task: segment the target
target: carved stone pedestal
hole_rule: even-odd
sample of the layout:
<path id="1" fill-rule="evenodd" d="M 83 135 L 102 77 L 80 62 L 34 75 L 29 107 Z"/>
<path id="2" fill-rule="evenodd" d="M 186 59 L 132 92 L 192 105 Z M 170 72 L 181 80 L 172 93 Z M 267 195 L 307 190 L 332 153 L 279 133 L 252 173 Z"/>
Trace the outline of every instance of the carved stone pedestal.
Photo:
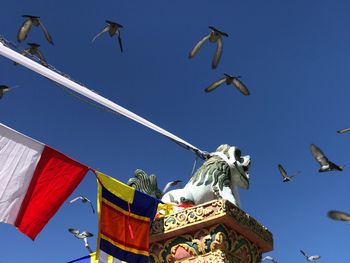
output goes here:
<path id="1" fill-rule="evenodd" d="M 224 200 L 217 200 L 186 209 L 177 213 L 164 217 L 155 221 L 151 229 L 150 262 L 204 262 L 211 262 L 256 263 L 261 262 L 261 254 L 273 250 L 273 241 L 272 234 L 263 226 L 254 219 L 240 209 L 229 202 Z"/>

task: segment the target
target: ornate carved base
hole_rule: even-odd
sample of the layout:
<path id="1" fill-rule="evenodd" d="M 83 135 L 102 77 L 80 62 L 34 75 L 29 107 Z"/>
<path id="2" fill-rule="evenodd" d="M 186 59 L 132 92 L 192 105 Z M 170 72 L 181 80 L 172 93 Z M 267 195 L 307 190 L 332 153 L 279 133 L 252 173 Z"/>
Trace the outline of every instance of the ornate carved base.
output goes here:
<path id="1" fill-rule="evenodd" d="M 217 200 L 187 209 L 160 219 L 156 220 L 152 226 L 151 233 L 150 262 L 223 262 L 246 263 L 256 263 L 261 262 L 261 257 L 262 253 L 272 250 L 273 246 L 272 234 L 254 219 L 240 209 L 229 202 L 224 200 Z"/>

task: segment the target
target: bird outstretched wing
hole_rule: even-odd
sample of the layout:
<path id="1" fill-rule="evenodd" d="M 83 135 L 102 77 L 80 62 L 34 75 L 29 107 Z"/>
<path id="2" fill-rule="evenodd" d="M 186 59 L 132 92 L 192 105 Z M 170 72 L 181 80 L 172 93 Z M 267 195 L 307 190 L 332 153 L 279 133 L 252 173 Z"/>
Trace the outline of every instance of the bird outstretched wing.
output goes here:
<path id="1" fill-rule="evenodd" d="M 123 52 L 123 48 L 121 36 L 119 31 L 118 29 L 117 36 L 118 40 L 121 52 Z"/>
<path id="2" fill-rule="evenodd" d="M 299 251 L 306 257 L 308 257 L 308 255 L 302 250 Z"/>
<path id="3" fill-rule="evenodd" d="M 71 204 L 82 198 L 83 197 L 79 196 L 69 201 L 70 205 Z"/>
<path id="4" fill-rule="evenodd" d="M 222 84 L 226 81 L 226 77 L 223 78 L 218 80 L 213 83 L 208 87 L 205 90 L 205 92 L 210 92 L 212 91 Z"/>
<path id="5" fill-rule="evenodd" d="M 48 67 L 48 65 L 44 57 L 40 51 L 38 50 L 37 49 L 36 53 L 39 59 L 41 64 L 46 67 Z"/>
<path id="6" fill-rule="evenodd" d="M 213 58 L 212 65 L 212 69 L 216 69 L 220 60 L 222 54 L 223 46 L 221 36 L 217 41 L 217 46 L 216 51 Z"/>
<path id="7" fill-rule="evenodd" d="M 248 89 L 244 83 L 237 78 L 234 78 L 233 81 L 233 83 L 236 87 L 243 95 L 248 96 L 250 95 L 250 93 Z"/>
<path id="8" fill-rule="evenodd" d="M 344 128 L 346 129 L 339 130 L 336 132 L 340 134 L 345 133 L 350 131 L 350 128 Z"/>
<path id="9" fill-rule="evenodd" d="M 84 237 L 92 237 L 93 235 L 93 234 L 87 231 L 83 231 L 82 233 L 81 231 L 81 236 Z"/>
<path id="10" fill-rule="evenodd" d="M 99 36 L 108 31 L 109 31 L 109 25 L 106 25 L 103 30 L 96 35 L 93 39 L 92 42 L 94 42 Z"/>
<path id="11" fill-rule="evenodd" d="M 20 42 L 26 39 L 27 35 L 31 28 L 33 23 L 31 19 L 29 18 L 27 18 L 22 24 L 18 32 L 17 37 L 18 42 Z"/>
<path id="12" fill-rule="evenodd" d="M 91 202 L 89 202 L 91 206 L 93 214 L 94 212 L 95 214 L 95 210 Z"/>
<path id="13" fill-rule="evenodd" d="M 45 36 L 45 37 L 49 43 L 53 45 L 54 44 L 51 36 L 46 28 L 43 23 L 39 20 L 39 24 L 41 28 L 42 29 Z"/>
<path id="14" fill-rule="evenodd" d="M 69 227 L 68 231 L 76 236 L 77 235 L 79 235 L 80 231 L 78 229 L 70 228 Z"/>
<path id="15" fill-rule="evenodd" d="M 4 85 L 0 85 L 0 100 L 2 98 L 5 93 L 11 90 L 11 88 L 8 88 L 10 87 Z"/>
<path id="16" fill-rule="evenodd" d="M 199 41 L 191 51 L 189 55 L 189 57 L 190 59 L 194 57 L 198 52 L 202 46 L 205 42 L 206 41 L 209 39 L 210 35 L 210 32 L 209 34 L 204 37 L 204 38 Z"/>
<path id="17" fill-rule="evenodd" d="M 332 210 L 330 210 L 327 214 L 329 218 L 334 219 L 332 220 L 348 221 L 350 222 L 350 214 L 340 211 Z"/>
<path id="18" fill-rule="evenodd" d="M 278 164 L 278 168 L 280 173 L 284 179 L 289 177 L 287 175 L 287 174 L 285 170 L 281 164 Z"/>
<path id="19" fill-rule="evenodd" d="M 311 152 L 317 162 L 322 166 L 328 165 L 329 164 L 329 160 L 328 159 L 324 154 L 321 149 L 314 144 L 311 144 L 310 147 Z"/>

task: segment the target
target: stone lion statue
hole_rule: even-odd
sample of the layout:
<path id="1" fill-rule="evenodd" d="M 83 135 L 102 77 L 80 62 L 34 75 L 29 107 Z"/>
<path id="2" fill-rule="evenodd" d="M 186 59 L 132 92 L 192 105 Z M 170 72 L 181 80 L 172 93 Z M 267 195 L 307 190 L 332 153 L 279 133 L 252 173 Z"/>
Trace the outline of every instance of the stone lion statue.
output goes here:
<path id="1" fill-rule="evenodd" d="M 249 169 L 251 160 L 249 155 L 241 156 L 241 150 L 237 147 L 224 144 L 219 146 L 215 152 L 211 153 L 209 158 L 203 163 L 193 175 L 183 189 L 175 189 L 163 194 L 157 185 L 156 176 L 152 175 L 149 176 L 141 170 L 136 170 L 134 178 L 129 179 L 128 185 L 153 196 L 161 199 L 164 203 L 189 204 L 196 205 L 216 199 L 225 199 L 238 206 L 240 205 L 238 187 L 249 189 Z"/>
<path id="2" fill-rule="evenodd" d="M 241 156 L 241 152 L 239 148 L 225 144 L 217 148 L 216 152 L 210 154 L 211 157 L 204 162 L 193 175 L 183 189 L 178 189 L 167 192 L 161 199 L 165 203 L 169 202 L 173 203 L 182 204 L 190 203 L 196 205 L 216 199 L 225 199 L 238 206 L 239 206 L 239 198 L 238 187 L 249 189 L 249 178 L 250 156 Z"/>

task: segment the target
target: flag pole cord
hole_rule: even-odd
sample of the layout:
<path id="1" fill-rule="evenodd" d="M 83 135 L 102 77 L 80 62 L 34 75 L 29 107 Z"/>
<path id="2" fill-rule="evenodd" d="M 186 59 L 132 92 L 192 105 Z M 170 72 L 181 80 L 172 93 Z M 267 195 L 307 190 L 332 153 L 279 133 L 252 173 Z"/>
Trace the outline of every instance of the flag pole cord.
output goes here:
<path id="1" fill-rule="evenodd" d="M 159 133 L 175 142 L 181 146 L 193 152 L 202 159 L 206 159 L 208 157 L 209 153 L 201 150 L 173 134 L 169 132 L 147 120 L 124 108 L 104 97 L 96 93 L 82 85 L 56 72 L 49 68 L 44 66 L 33 60 L 13 50 L 6 45 L 9 41 L 5 40 L 4 38 L 0 38 L 0 55 L 1 55 L 15 62 L 20 64 L 37 73 L 79 94 L 111 110 L 137 122 Z"/>

